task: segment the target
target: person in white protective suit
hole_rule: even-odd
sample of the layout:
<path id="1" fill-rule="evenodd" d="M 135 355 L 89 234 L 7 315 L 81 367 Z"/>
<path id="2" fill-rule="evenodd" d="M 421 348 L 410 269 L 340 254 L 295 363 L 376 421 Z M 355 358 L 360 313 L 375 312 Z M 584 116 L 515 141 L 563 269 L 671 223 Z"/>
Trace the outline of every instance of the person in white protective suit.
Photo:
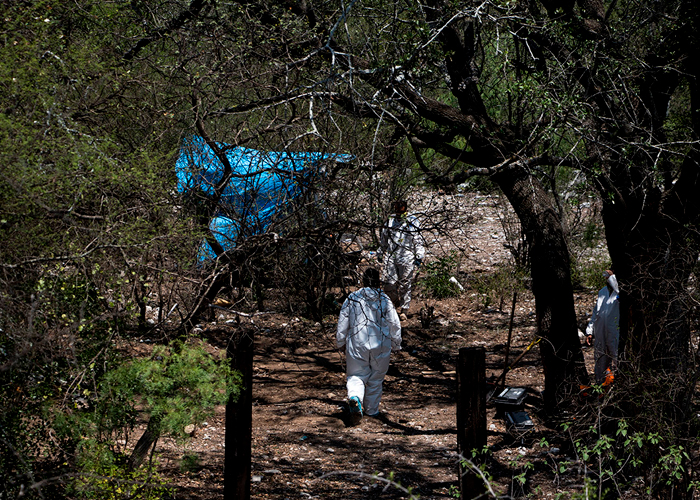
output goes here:
<path id="1" fill-rule="evenodd" d="M 348 401 L 351 417 L 355 425 L 360 422 L 363 413 L 368 416 L 377 416 L 382 393 L 383 380 L 389 368 L 391 352 L 401 350 L 401 325 L 395 309 L 390 299 L 380 288 L 380 272 L 376 269 L 370 268 L 365 271 L 363 278 L 364 287 L 349 295 L 341 309 L 338 322 L 336 339 L 338 349 L 345 352 L 347 365 L 346 369 Z"/>
<path id="2" fill-rule="evenodd" d="M 393 211 L 394 213 L 382 230 L 380 239 L 379 260 L 384 263 L 382 280 L 385 289 L 397 309 L 401 320 L 407 320 L 405 315 L 410 306 L 412 282 L 420 266 L 425 255 L 422 235 L 420 233 L 420 223 L 416 217 L 407 213 L 407 203 L 401 200 L 394 203 Z"/>
<path id="3" fill-rule="evenodd" d="M 586 339 L 589 346 L 593 338 L 595 357 L 595 379 L 597 384 L 610 383 L 614 377 L 614 373 L 617 367 L 620 321 L 619 290 L 617 280 L 612 270 L 606 270 L 603 274 L 607 285 L 600 290 L 589 322 L 586 329 Z"/>

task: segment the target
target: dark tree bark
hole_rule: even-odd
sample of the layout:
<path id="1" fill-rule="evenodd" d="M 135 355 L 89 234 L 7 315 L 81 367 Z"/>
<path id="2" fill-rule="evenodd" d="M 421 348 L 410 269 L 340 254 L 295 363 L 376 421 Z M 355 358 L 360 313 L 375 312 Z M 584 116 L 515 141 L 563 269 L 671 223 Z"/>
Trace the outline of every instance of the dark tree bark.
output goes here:
<path id="1" fill-rule="evenodd" d="M 226 421 L 224 483 L 224 499 L 229 500 L 246 500 L 250 498 L 251 473 L 252 408 L 252 391 L 254 344 L 253 332 L 240 330 L 234 334 L 228 347 L 228 354 L 231 360 L 231 367 L 243 375 L 241 392 L 236 401 L 230 401 L 226 406 Z"/>
<path id="2" fill-rule="evenodd" d="M 487 443 L 486 422 L 485 359 L 485 351 L 483 347 L 463 348 L 459 350 L 457 373 L 458 396 L 457 407 L 457 431 L 458 451 L 461 456 L 472 461 L 477 467 L 482 460 L 481 453 Z M 460 489 L 463 498 L 474 498 L 484 493 L 485 489 L 483 481 L 473 470 L 466 468 L 460 463 L 458 468 Z M 474 450 L 476 457 L 472 457 Z"/>
<path id="3" fill-rule="evenodd" d="M 156 417 L 150 417 L 147 427 L 135 446 L 128 460 L 129 469 L 134 470 L 141 466 L 150 452 L 156 444 L 160 436 L 160 418 Z"/>
<path id="4" fill-rule="evenodd" d="M 629 144 L 642 144 L 647 141 L 662 145 L 669 141 L 667 124 L 672 100 L 683 84 L 687 84 L 690 108 L 695 111 L 700 102 L 699 95 L 700 61 L 697 32 L 698 8 L 691 1 L 669 5 L 669 11 L 688 22 L 670 27 L 660 41 L 645 57 L 645 69 L 636 80 L 640 91 L 629 99 L 633 112 L 620 116 L 609 114 L 606 119 L 617 122 L 621 134 L 601 136 L 611 154 L 597 155 L 604 170 L 597 177 L 602 197 L 606 236 L 611 257 L 621 285 L 623 310 L 627 316 L 623 335 L 628 360 L 640 372 L 672 376 L 674 380 L 667 385 L 682 399 L 687 400 L 694 376 L 687 380 L 692 353 L 690 346 L 690 298 L 688 293 L 689 279 L 697 263 L 700 250 L 700 152 L 695 144 L 687 147 L 682 162 L 675 159 L 671 149 L 660 148 L 650 151 L 638 145 L 631 155 L 624 153 Z M 690 112 L 689 138 L 697 140 L 700 123 L 698 112 Z"/>
<path id="5" fill-rule="evenodd" d="M 529 245 L 533 293 L 536 301 L 536 316 L 538 333 L 546 340 L 539 345 L 545 374 L 545 392 L 544 397 L 547 408 L 554 410 L 559 402 L 578 389 L 578 384 L 588 384 L 588 378 L 578 338 L 578 330 L 575 313 L 570 271 L 570 258 L 560 216 L 555 207 L 552 198 L 538 181 L 524 168 L 517 163 L 497 173 L 493 178 L 508 198 L 519 218 Z"/>

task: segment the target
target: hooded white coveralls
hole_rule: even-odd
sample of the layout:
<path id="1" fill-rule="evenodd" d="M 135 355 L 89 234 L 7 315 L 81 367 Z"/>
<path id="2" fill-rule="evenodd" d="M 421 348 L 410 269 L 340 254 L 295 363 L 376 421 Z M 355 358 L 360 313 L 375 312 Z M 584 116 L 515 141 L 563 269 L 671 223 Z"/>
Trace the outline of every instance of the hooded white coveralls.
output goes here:
<path id="1" fill-rule="evenodd" d="M 607 368 L 614 372 L 617 367 L 620 317 L 619 296 L 619 289 L 615 275 L 611 275 L 607 279 L 608 286 L 603 287 L 598 294 L 596 304 L 593 309 L 592 315 L 586 329 L 586 335 L 594 335 L 595 363 L 595 377 L 596 383 L 601 384 L 605 380 Z"/>
<path id="2" fill-rule="evenodd" d="M 396 308 L 408 310 L 411 300 L 411 286 L 416 270 L 416 261 L 424 258 L 425 252 L 418 219 L 412 215 L 391 216 L 387 224 L 382 230 L 380 241 L 380 250 L 384 259 L 384 264 L 382 280 L 385 285 L 387 291 L 395 302 Z"/>
<path id="3" fill-rule="evenodd" d="M 362 403 L 364 413 L 370 415 L 377 414 L 382 393 L 382 384 L 389 367 L 390 353 L 401 349 L 401 325 L 396 311 L 387 295 L 378 289 L 366 287 L 351 294 L 345 301 L 340 312 L 337 330 L 337 348 L 345 346 L 347 363 L 347 382 L 348 400 L 355 395 Z"/>

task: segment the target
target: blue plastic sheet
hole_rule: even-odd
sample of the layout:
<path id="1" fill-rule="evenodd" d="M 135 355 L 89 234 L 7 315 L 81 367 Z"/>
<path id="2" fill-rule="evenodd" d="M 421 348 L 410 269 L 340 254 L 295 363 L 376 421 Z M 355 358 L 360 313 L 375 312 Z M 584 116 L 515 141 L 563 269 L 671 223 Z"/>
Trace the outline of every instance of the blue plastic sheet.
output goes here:
<path id="1" fill-rule="evenodd" d="M 211 221 L 209 227 L 213 235 L 225 250 L 233 248 L 240 237 L 264 233 L 278 214 L 298 197 L 316 172 L 318 163 L 323 160 L 347 162 L 353 158 L 349 155 L 337 155 L 314 152 L 269 152 L 217 143 L 217 147 L 224 151 L 233 172 L 219 200 L 220 212 Z M 183 140 L 176 164 L 177 184 L 178 191 L 182 193 L 195 193 L 206 196 L 215 196 L 215 187 L 225 173 L 225 166 L 201 137 L 195 136 Z M 200 262 L 217 257 L 207 243 L 203 243 L 200 253 Z"/>

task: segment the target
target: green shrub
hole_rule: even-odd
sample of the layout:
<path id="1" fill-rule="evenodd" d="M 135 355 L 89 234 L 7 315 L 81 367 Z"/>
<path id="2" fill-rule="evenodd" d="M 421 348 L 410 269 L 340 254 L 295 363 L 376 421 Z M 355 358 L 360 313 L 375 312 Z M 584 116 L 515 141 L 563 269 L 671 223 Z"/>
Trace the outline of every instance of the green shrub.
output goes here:
<path id="1" fill-rule="evenodd" d="M 529 274 L 526 269 L 510 264 L 505 264 L 496 267 L 494 272 L 482 275 L 474 278 L 471 283 L 472 287 L 476 290 L 479 295 L 483 308 L 489 308 L 496 303 L 499 310 L 503 311 L 507 299 L 509 300 L 513 293 L 525 290 L 525 283 Z"/>
<path id="2" fill-rule="evenodd" d="M 213 413 L 215 407 L 226 403 L 230 397 L 237 397 L 240 389 L 240 375 L 231 371 L 228 360 L 223 356 L 218 359 L 207 352 L 202 345 L 174 344 L 167 347 L 157 345 L 150 357 L 122 362 L 106 372 L 99 383 L 96 394 L 84 389 L 80 394 L 87 403 L 57 413 L 54 424 L 60 436 L 75 444 L 76 479 L 67 486 L 76 497 L 107 499 L 133 498 L 146 499 L 162 497 L 167 491 L 166 483 L 156 473 L 153 461 L 135 465 L 130 462 L 131 445 L 126 443 L 135 426 L 137 414 L 142 415 L 149 419 L 149 428 L 159 436 L 166 435 L 183 441 L 188 438 L 185 429 L 186 425 L 199 423 Z"/>
<path id="3" fill-rule="evenodd" d="M 459 286 L 449 279 L 455 276 L 458 270 L 459 264 L 455 252 L 451 252 L 449 256 L 441 257 L 434 261 L 425 264 L 421 270 L 422 274 L 419 283 L 430 296 L 434 298 L 439 299 L 458 296 L 461 292 Z"/>
<path id="4" fill-rule="evenodd" d="M 565 422 L 561 426 L 572 441 L 577 457 L 589 466 L 585 479 L 592 491 L 597 491 L 596 498 L 608 498 L 604 492 L 614 489 L 618 491 L 631 490 L 644 491 L 647 498 L 673 498 L 673 491 L 690 494 L 679 498 L 695 498 L 692 493 L 700 484 L 693 480 L 692 461 L 688 448 L 697 448 L 697 438 L 690 436 L 680 436 L 668 428 L 651 431 L 638 429 L 634 421 L 623 418 L 612 418 L 602 411 L 591 418 L 586 418 L 586 422 Z M 551 462 L 555 473 L 575 475 L 581 473 L 580 462 L 565 458 L 560 460 L 556 458 Z M 583 495 L 579 498 L 591 498 Z"/>
<path id="5" fill-rule="evenodd" d="M 183 437 L 185 425 L 201 421 L 211 413 L 216 405 L 226 404 L 230 395 L 238 396 L 240 379 L 237 374 L 231 372 L 229 364 L 223 357 L 218 360 L 205 351 L 202 346 L 174 345 L 169 347 L 156 346 L 151 356 L 146 359 L 138 359 L 122 365 L 105 374 L 101 387 L 99 402 L 104 416 L 108 415 L 115 394 L 125 399 L 127 405 L 142 404 L 148 416 L 160 419 L 161 432 L 176 436 Z"/>
<path id="6" fill-rule="evenodd" d="M 195 472 L 201 468 L 201 464 L 199 456 L 197 453 L 191 451 L 184 453 L 180 461 L 180 470 L 183 472 Z"/>
<path id="7" fill-rule="evenodd" d="M 172 488 L 168 487 L 166 481 L 156 470 L 156 462 L 149 462 L 134 470 L 129 470 L 125 465 L 125 457 L 104 443 L 100 443 L 95 440 L 89 439 L 81 443 L 78 464 L 78 473 L 74 481 L 69 484 L 68 493 L 72 494 L 75 498 L 109 500 L 154 500 L 162 498 L 172 492 Z"/>
<path id="8" fill-rule="evenodd" d="M 609 259 L 591 260 L 593 259 L 575 261 L 572 259 L 571 271 L 572 281 L 574 288 L 593 290 L 599 289 L 605 284 L 602 276 L 603 270 L 610 269 L 611 265 Z"/>

